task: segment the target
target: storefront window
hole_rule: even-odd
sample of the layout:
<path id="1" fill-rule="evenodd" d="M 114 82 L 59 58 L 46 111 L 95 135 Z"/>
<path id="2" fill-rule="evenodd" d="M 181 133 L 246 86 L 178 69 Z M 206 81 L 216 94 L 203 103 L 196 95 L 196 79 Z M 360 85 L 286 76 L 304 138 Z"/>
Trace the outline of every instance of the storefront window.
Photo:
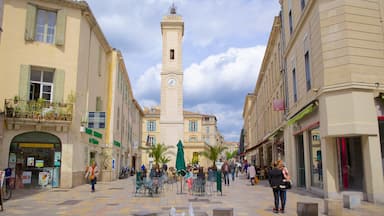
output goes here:
<path id="1" fill-rule="evenodd" d="M 319 128 L 315 128 L 310 131 L 310 135 L 311 165 L 311 184 L 314 188 L 315 187 L 323 188 L 323 171 L 322 156 L 321 149 L 320 132 Z"/>

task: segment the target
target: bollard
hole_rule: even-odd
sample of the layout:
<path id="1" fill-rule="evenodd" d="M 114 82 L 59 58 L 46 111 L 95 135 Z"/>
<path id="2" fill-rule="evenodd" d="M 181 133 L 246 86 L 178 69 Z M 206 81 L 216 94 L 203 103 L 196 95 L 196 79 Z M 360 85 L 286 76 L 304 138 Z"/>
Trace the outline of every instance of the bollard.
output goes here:
<path id="1" fill-rule="evenodd" d="M 325 213 L 329 216 L 341 216 L 343 212 L 342 200 L 328 199 L 324 199 L 325 203 L 324 207 L 325 209 Z"/>
<path id="2" fill-rule="evenodd" d="M 318 203 L 312 203 L 302 202 L 298 202 L 297 205 L 297 215 L 300 216 L 318 216 Z"/>
<path id="3" fill-rule="evenodd" d="M 231 216 L 235 215 L 233 213 L 233 208 L 216 208 L 214 209 L 213 210 L 213 216 Z"/>
<path id="4" fill-rule="evenodd" d="M 347 208 L 352 209 L 360 206 L 361 202 L 360 196 L 356 194 L 347 194 L 343 195 L 343 204 L 344 208 Z"/>
<path id="5" fill-rule="evenodd" d="M 133 216 L 157 216 L 157 213 L 149 212 L 137 212 L 139 213 L 134 213 Z"/>

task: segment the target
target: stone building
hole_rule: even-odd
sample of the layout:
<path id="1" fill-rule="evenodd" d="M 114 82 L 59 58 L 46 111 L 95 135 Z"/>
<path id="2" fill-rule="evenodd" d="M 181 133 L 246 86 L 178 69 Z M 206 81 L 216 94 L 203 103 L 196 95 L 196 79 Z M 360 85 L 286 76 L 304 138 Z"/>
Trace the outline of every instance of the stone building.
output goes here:
<path id="1" fill-rule="evenodd" d="M 42 187 L 48 186 L 68 188 L 85 183 L 84 174 L 85 167 L 95 160 L 102 170 L 100 180 L 113 180 L 117 178 L 120 167 L 132 164 L 134 154 L 138 155 L 138 151 L 131 146 L 138 146 L 141 138 L 141 121 L 142 111 L 133 97 L 131 88 L 120 52 L 110 46 L 87 3 L 83 1 L 55 0 L 4 0 L 0 10 L 0 28 L 0 64 L 3 68 L 0 72 L 0 100 L 1 120 L 5 127 L 0 129 L 0 168 L 11 167 L 17 188 Z M 48 173 L 51 178 L 42 182 L 40 178 Z"/>
<path id="2" fill-rule="evenodd" d="M 280 67 L 283 76 L 284 104 L 284 124 L 273 129 L 268 127 L 273 121 L 257 121 L 259 113 L 257 103 L 262 97 L 253 93 L 248 96 L 245 104 L 244 121 L 245 137 L 249 146 L 255 145 L 251 137 L 260 137 L 259 131 L 267 131 L 266 142 L 272 141 L 268 137 L 281 130 L 284 137 L 284 159 L 289 169 L 295 186 L 322 195 L 326 200 L 339 199 L 346 194 L 358 194 L 361 199 L 373 202 L 384 202 L 383 160 L 384 142 L 383 112 L 384 108 L 383 97 L 384 63 L 384 25 L 382 21 L 384 16 L 384 2 L 380 0 L 365 1 L 337 0 L 326 0 L 322 1 L 306 0 L 297 1 L 287 0 L 280 0 L 281 8 L 281 33 L 279 41 L 283 58 Z M 269 61 L 268 48 L 263 62 Z M 264 88 L 258 79 L 256 88 Z M 279 152 L 272 149 L 272 155 Z M 269 40 L 268 47 L 272 45 Z M 256 104 L 252 109 L 252 103 Z"/>

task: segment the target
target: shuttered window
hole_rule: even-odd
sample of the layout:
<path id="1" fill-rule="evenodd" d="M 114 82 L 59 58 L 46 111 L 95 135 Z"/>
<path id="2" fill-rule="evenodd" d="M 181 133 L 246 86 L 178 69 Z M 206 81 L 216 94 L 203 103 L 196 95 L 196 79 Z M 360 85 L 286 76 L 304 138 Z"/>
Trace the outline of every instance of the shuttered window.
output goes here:
<path id="1" fill-rule="evenodd" d="M 66 15 L 64 9 L 56 10 L 55 9 L 49 10 L 40 8 L 35 5 L 29 4 L 27 6 L 25 37 L 25 41 L 37 41 L 59 45 L 64 45 L 65 38 L 66 22 Z"/>

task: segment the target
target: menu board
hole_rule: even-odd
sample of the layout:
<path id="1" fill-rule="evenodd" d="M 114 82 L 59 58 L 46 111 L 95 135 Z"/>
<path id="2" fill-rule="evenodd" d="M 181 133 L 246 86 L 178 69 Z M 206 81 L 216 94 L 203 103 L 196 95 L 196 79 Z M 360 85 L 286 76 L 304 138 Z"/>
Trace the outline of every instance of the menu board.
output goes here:
<path id="1" fill-rule="evenodd" d="M 35 163 L 35 167 L 40 168 L 44 167 L 44 160 L 36 160 Z"/>

